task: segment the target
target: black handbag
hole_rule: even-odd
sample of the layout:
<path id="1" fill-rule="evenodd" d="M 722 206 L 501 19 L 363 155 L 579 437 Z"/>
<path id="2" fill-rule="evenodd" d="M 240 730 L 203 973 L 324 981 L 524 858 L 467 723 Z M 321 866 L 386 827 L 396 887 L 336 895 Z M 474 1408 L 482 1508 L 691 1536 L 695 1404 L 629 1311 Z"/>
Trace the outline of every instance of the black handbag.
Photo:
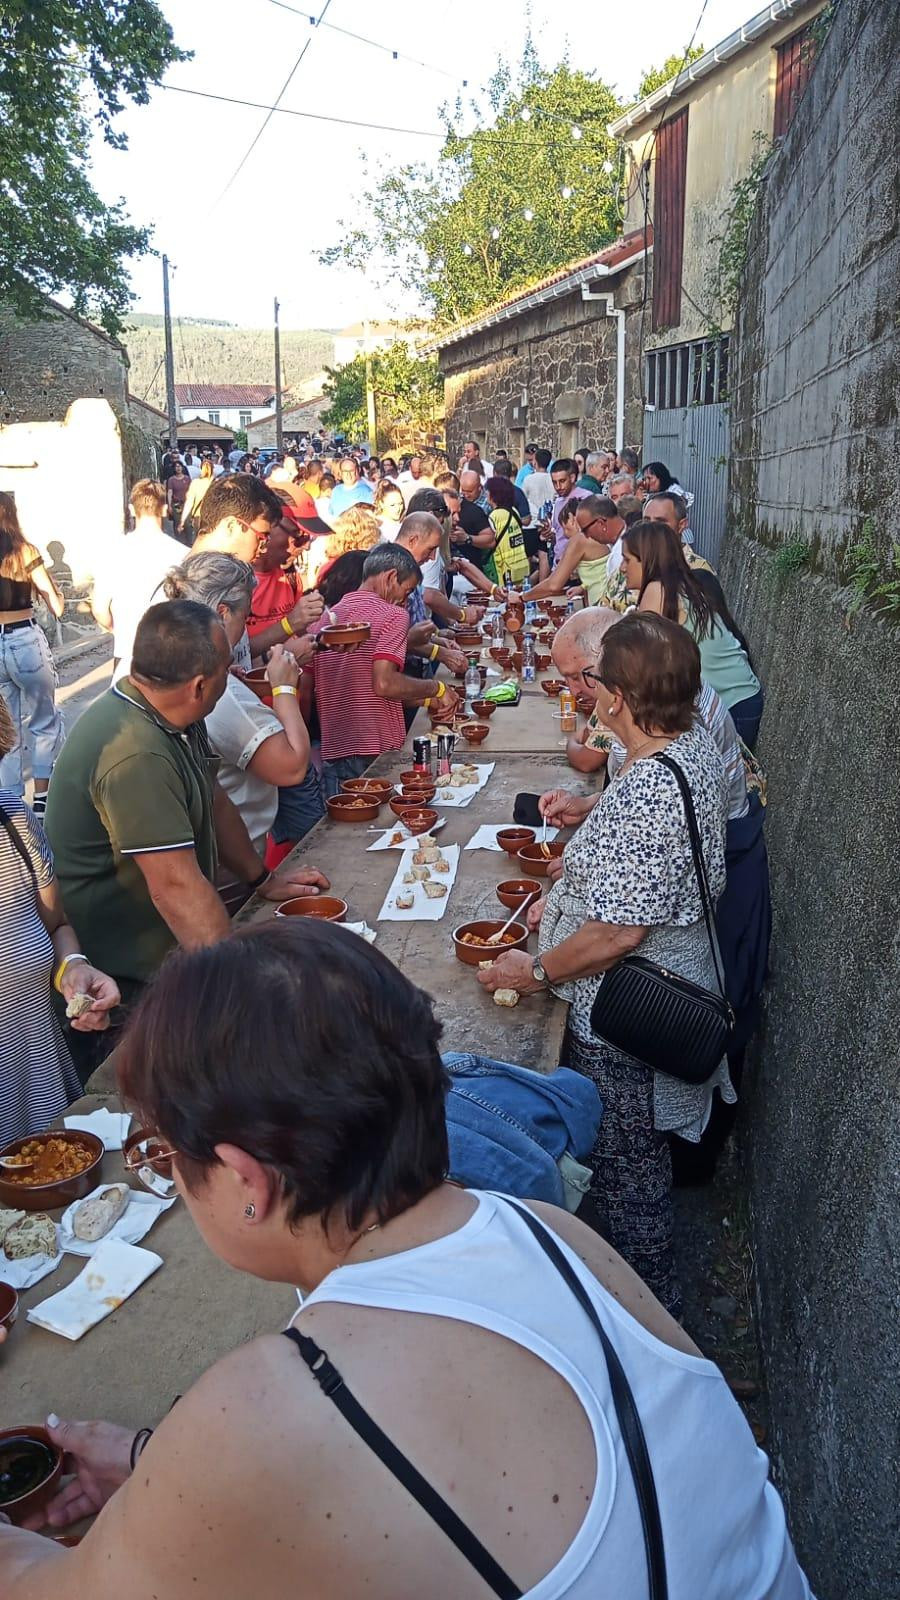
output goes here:
<path id="1" fill-rule="evenodd" d="M 715 993 L 639 955 L 626 956 L 604 976 L 591 1011 L 591 1028 L 600 1039 L 649 1067 L 694 1085 L 704 1084 L 711 1077 L 725 1053 L 734 1025 L 734 1014 L 726 995 L 722 959 L 715 930 L 714 913 L 691 793 L 679 764 L 663 753 L 653 757 L 673 772 L 682 796 L 697 879 L 720 993 Z"/>

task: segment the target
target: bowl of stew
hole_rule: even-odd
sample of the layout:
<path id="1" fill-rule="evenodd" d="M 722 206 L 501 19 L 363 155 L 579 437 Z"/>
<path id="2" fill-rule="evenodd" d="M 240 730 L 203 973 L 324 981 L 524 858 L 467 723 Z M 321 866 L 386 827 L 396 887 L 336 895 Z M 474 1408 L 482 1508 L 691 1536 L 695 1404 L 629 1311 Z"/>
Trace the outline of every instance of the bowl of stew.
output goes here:
<path id="1" fill-rule="evenodd" d="M 27 1425 L 0 1430 L 0 1510 L 17 1526 L 41 1512 L 53 1496 L 62 1474 L 64 1454 L 52 1441 L 46 1429 L 39 1425 Z"/>
<path id="2" fill-rule="evenodd" d="M 501 944 L 489 944 L 491 935 L 500 934 L 504 926 L 503 921 L 478 920 L 458 926 L 453 932 L 452 937 L 457 959 L 464 964 L 478 966 L 481 961 L 491 960 L 511 950 L 524 948 L 529 936 L 527 928 L 522 923 L 514 922 L 503 932 Z"/>
<path id="3" fill-rule="evenodd" d="M 19 1138 L 0 1150 L 1 1157 L 18 1157 L 33 1164 L 19 1173 L 7 1167 L 0 1168 L 0 1203 L 14 1209 L 41 1211 L 66 1206 L 90 1193 L 99 1181 L 105 1148 L 101 1139 L 86 1131 L 59 1129 Z"/>

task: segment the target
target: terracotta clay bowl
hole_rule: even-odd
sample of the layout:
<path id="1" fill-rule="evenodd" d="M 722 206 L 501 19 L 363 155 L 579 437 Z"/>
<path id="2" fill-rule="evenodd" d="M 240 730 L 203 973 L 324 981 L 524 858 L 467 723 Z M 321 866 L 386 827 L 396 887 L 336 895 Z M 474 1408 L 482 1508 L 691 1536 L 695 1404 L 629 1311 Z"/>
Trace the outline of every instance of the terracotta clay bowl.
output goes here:
<path id="1" fill-rule="evenodd" d="M 0 1470 L 5 1474 L 15 1470 L 16 1460 L 26 1487 L 19 1493 L 0 1499 L 0 1510 L 17 1526 L 41 1512 L 54 1494 L 62 1474 L 63 1454 L 52 1441 L 46 1429 L 39 1425 L 25 1425 L 0 1430 Z M 33 1455 L 33 1465 L 29 1473 L 27 1455 Z"/>
<path id="2" fill-rule="evenodd" d="M 458 729 L 462 737 L 468 744 L 477 746 L 483 743 L 487 737 L 490 730 L 488 723 L 472 722 L 463 722 Z"/>
<path id="3" fill-rule="evenodd" d="M 344 823 L 361 823 L 373 820 L 377 817 L 382 802 L 378 800 L 358 804 L 361 797 L 342 794 L 327 799 L 326 804 L 329 816 L 334 821 Z"/>
<path id="4" fill-rule="evenodd" d="M 438 820 L 438 811 L 429 808 L 406 809 L 399 813 L 399 818 L 410 833 L 416 836 L 431 832 Z"/>
<path id="5" fill-rule="evenodd" d="M 510 664 L 513 669 L 517 673 L 521 671 L 523 664 L 523 652 L 519 651 L 515 651 L 511 653 Z"/>
<path id="6" fill-rule="evenodd" d="M 371 633 L 370 623 L 348 623 L 331 625 L 321 629 L 316 636 L 319 648 L 324 649 L 351 646 L 357 647 L 369 640 Z"/>
<path id="7" fill-rule="evenodd" d="M 410 789 L 428 787 L 433 785 L 433 779 L 430 773 L 420 772 L 413 768 L 400 773 L 397 780 L 397 787 L 403 789 Z"/>
<path id="8" fill-rule="evenodd" d="M 539 651 L 535 651 L 535 666 L 538 671 L 546 671 L 551 665 L 552 658 L 550 652 Z"/>
<path id="9" fill-rule="evenodd" d="M 464 650 L 480 648 L 482 642 L 482 637 L 479 630 L 474 628 L 460 628 L 454 631 L 455 642 Z"/>
<path id="10" fill-rule="evenodd" d="M 560 679 L 550 678 L 548 679 L 541 679 L 541 686 L 544 692 L 550 697 L 557 697 L 565 687 L 565 681 Z"/>
<path id="11" fill-rule="evenodd" d="M 357 798 L 369 798 L 374 802 L 377 798 L 378 804 L 384 804 L 390 797 L 393 792 L 394 787 L 391 781 L 386 779 L 377 779 L 358 778 L 341 781 L 341 792 Z"/>
<path id="12" fill-rule="evenodd" d="M 499 664 L 508 664 L 512 653 L 511 649 L 500 646 L 491 646 L 489 649 L 490 656 Z"/>
<path id="13" fill-rule="evenodd" d="M 311 895 L 298 897 L 281 903 L 276 909 L 276 917 L 311 917 L 338 922 L 345 921 L 348 908 L 347 902 L 336 897 Z"/>
<path id="14" fill-rule="evenodd" d="M 491 718 L 497 709 L 495 702 L 480 699 L 472 702 L 472 710 L 481 721 Z"/>
<path id="15" fill-rule="evenodd" d="M 529 844 L 517 852 L 514 858 L 516 864 L 524 876 L 546 877 L 551 860 L 562 857 L 564 845 L 557 841 L 547 842 L 546 849 L 550 852 L 549 857 L 544 854 L 542 845 L 535 843 Z"/>
<path id="16" fill-rule="evenodd" d="M 263 703 L 269 706 L 273 704 L 272 688 L 267 677 L 265 668 L 253 668 L 244 675 L 242 681 Z"/>
<path id="17" fill-rule="evenodd" d="M 407 808 L 419 809 L 429 804 L 433 799 L 436 792 L 436 784 L 433 782 L 426 785 L 402 786 L 397 790 L 393 798 L 400 802 Z"/>
<path id="18" fill-rule="evenodd" d="M 65 1207 L 89 1194 L 99 1183 L 105 1147 L 102 1140 L 93 1134 L 77 1130 L 55 1129 L 21 1138 L 10 1143 L 0 1150 L 0 1156 L 9 1157 L 18 1155 L 25 1144 L 37 1141 L 62 1140 L 80 1147 L 90 1156 L 89 1162 L 75 1175 L 49 1183 L 33 1184 L 17 1180 L 8 1169 L 0 1169 L 0 1204 L 8 1208 L 30 1211 L 42 1211 Z"/>
<path id="19" fill-rule="evenodd" d="M 478 966 L 481 961 L 490 960 L 513 949 L 522 949 L 527 945 L 528 929 L 522 924 L 514 921 L 506 931 L 505 940 L 502 946 L 493 946 L 488 943 L 489 938 L 503 929 L 503 921 L 490 921 L 480 920 L 461 925 L 454 930 L 452 936 L 456 957 L 464 964 Z M 478 943 L 463 942 L 463 935 L 476 935 Z M 508 938 L 510 934 L 516 935 L 513 939 Z"/>
<path id="20" fill-rule="evenodd" d="M 499 830 L 497 834 L 497 841 L 505 852 L 511 856 L 517 855 L 519 851 L 529 845 L 534 843 L 536 836 L 535 830 L 525 827 L 517 826 Z"/>
<path id="21" fill-rule="evenodd" d="M 18 1312 L 18 1294 L 12 1286 L 0 1280 L 0 1327 L 10 1330 L 15 1323 Z"/>
<path id="22" fill-rule="evenodd" d="M 541 883 L 534 879 L 512 879 L 503 881 L 497 885 L 495 892 L 500 903 L 508 910 L 518 909 L 527 900 L 533 895 L 539 895 L 543 889 Z"/>

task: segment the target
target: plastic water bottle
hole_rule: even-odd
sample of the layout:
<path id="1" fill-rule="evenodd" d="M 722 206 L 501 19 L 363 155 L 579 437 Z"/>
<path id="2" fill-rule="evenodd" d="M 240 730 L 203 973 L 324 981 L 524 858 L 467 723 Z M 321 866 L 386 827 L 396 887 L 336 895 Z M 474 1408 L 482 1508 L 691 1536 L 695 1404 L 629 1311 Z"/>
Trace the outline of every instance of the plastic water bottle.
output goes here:
<path id="1" fill-rule="evenodd" d="M 530 599 L 531 584 L 530 577 L 526 576 L 523 581 L 522 587 L 523 597 L 525 601 L 524 616 L 526 626 L 534 622 L 536 611 L 536 603 Z"/>
<path id="2" fill-rule="evenodd" d="M 566 601 L 566 618 L 573 616 L 575 611 L 575 603 L 574 598 L 571 594 Z"/>
<path id="3" fill-rule="evenodd" d="M 480 696 L 481 688 L 481 677 L 476 658 L 471 656 L 464 680 L 464 688 L 467 705 L 470 710 L 473 700 L 477 700 Z"/>
<path id="4" fill-rule="evenodd" d="M 495 614 L 492 621 L 492 637 L 495 645 L 499 646 L 502 645 L 505 634 L 505 624 L 503 612 L 499 610 Z"/>
<path id="5" fill-rule="evenodd" d="M 530 631 L 526 631 L 523 636 L 522 649 L 523 662 L 522 667 L 522 678 L 525 683 L 534 683 L 536 674 L 535 667 L 535 645 L 533 636 Z"/>

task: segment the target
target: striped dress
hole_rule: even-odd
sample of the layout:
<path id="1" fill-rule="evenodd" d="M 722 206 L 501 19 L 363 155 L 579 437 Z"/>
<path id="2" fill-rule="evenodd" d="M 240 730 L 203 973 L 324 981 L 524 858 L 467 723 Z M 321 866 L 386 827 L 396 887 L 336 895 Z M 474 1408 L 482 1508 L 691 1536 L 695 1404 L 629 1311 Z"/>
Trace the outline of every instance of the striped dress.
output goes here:
<path id="1" fill-rule="evenodd" d="M 51 982 L 55 959 L 52 943 L 39 914 L 35 887 L 48 888 L 54 879 L 53 858 L 46 836 L 31 810 L 14 793 L 0 790 L 0 803 L 34 867 L 34 880 L 4 826 L 0 826 L 0 1147 L 14 1139 L 46 1128 L 82 1091 L 51 1003 Z"/>

